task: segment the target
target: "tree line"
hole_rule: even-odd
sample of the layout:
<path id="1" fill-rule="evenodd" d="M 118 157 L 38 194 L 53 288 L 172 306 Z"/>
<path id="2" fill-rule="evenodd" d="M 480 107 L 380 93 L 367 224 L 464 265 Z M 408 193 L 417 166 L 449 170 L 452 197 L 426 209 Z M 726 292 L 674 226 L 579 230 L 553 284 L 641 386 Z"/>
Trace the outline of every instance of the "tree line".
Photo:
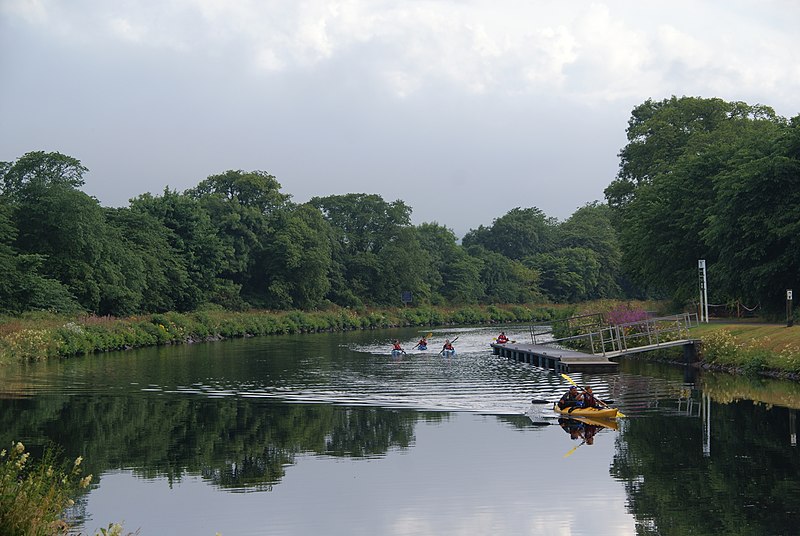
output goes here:
<path id="1" fill-rule="evenodd" d="M 401 200 L 387 201 L 377 194 L 353 193 L 316 197 L 305 203 L 294 203 L 275 177 L 263 171 L 231 170 L 209 177 L 183 193 L 167 188 L 160 194 L 143 193 L 121 208 L 105 207 L 81 190 L 87 169 L 78 159 L 56 152 L 30 152 L 11 162 L 0 162 L 0 268 L 6 276 L 0 280 L 0 312 L 15 314 L 29 310 L 80 311 L 117 316 L 168 311 L 190 311 L 211 303 L 229 309 L 265 308 L 278 310 L 399 305 L 402 292 L 410 292 L 416 305 L 554 302 L 575 302 L 606 298 L 671 298 L 684 305 L 697 294 L 697 259 L 708 260 L 710 298 L 714 303 L 739 300 L 777 310 L 800 272 L 800 129 L 800 116 L 788 121 L 766 106 L 692 97 L 674 97 L 660 101 L 649 100 L 633 109 L 617 176 L 605 190 L 606 203 L 589 203 L 561 222 L 534 207 L 516 207 L 487 226 L 474 227 L 459 241 L 452 230 L 436 222 L 411 225 L 412 208 Z"/>
<path id="2" fill-rule="evenodd" d="M 401 200 L 390 202 L 375 194 L 353 193 L 314 198 L 303 204 L 293 203 L 275 178 L 264 171 L 230 171 L 209 177 L 182 193 L 167 188 L 160 195 L 140 194 L 122 208 L 105 207 L 81 190 L 86 169 L 78 159 L 55 152 L 29 152 L 15 161 L 0 164 L 0 265 L 6 276 L 0 283 L 0 307 L 6 314 L 41 309 L 118 316 L 152 312 L 189 311 L 210 303 L 226 308 L 311 309 L 333 305 L 351 307 L 400 305 L 402 292 L 410 291 L 415 304 L 529 303 L 537 300 L 571 301 L 618 296 L 620 254 L 606 205 L 586 205 L 562 224 L 534 208 L 516 208 L 487 226 L 470 231 L 460 245 L 453 231 L 437 223 L 410 224 L 411 208 Z"/>
<path id="3" fill-rule="evenodd" d="M 707 260 L 709 301 L 716 304 L 739 302 L 774 313 L 783 311 L 787 289 L 798 288 L 800 272 L 800 115 L 787 121 L 767 106 L 725 101 L 717 98 L 674 97 L 657 102 L 649 100 L 634 108 L 627 129 L 628 144 L 621 150 L 619 175 L 604 191 L 619 235 L 626 274 L 641 287 L 685 303 L 698 295 L 698 259 Z"/>

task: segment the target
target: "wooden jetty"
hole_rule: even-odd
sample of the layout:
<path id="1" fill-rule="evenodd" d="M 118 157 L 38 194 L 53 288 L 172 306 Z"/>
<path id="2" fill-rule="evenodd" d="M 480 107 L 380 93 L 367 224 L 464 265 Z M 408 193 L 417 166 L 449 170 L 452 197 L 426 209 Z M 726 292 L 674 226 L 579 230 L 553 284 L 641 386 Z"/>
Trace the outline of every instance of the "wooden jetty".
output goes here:
<path id="1" fill-rule="evenodd" d="M 601 355 L 596 355 L 570 350 L 558 348 L 542 344 L 525 344 L 515 343 L 497 344 L 491 344 L 493 354 L 513 359 L 517 361 L 527 363 L 542 368 L 551 369 L 557 372 L 611 372 L 616 370 L 619 364 Z"/>
<path id="2" fill-rule="evenodd" d="M 531 325 L 532 344 L 512 342 L 504 344 L 491 344 L 494 354 L 558 372 L 611 372 L 617 369 L 618 364 L 610 359 L 624 355 L 659 350 L 671 347 L 682 346 L 684 350 L 684 359 L 687 363 L 696 361 L 699 341 L 689 338 L 689 329 L 697 323 L 696 314 L 684 314 L 665 317 L 654 317 L 617 325 L 607 325 L 602 322 L 602 315 L 592 314 L 558 321 L 566 323 L 579 334 L 560 338 L 553 338 L 552 324 Z M 591 353 L 567 349 L 562 345 L 580 343 L 580 347 L 591 349 Z M 544 326 L 549 328 L 544 331 L 537 329 Z"/>

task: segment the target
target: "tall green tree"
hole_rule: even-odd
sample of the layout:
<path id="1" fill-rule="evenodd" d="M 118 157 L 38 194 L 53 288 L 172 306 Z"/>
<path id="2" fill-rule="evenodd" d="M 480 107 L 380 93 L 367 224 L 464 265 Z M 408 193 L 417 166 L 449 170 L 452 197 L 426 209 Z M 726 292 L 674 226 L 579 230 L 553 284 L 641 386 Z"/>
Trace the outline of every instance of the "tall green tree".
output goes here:
<path id="1" fill-rule="evenodd" d="M 318 209 L 333 228 L 333 266 L 331 295 L 334 302 L 351 305 L 365 303 L 386 305 L 399 303 L 401 291 L 410 291 L 413 295 L 427 299 L 430 295 L 430 283 L 419 274 L 427 274 L 431 271 L 428 259 L 423 255 L 415 232 L 410 226 L 411 208 L 401 201 L 387 202 L 379 195 L 361 193 L 312 198 L 308 203 Z"/>
<path id="2" fill-rule="evenodd" d="M 81 308 L 66 287 L 56 280 L 43 275 L 39 272 L 44 258 L 40 255 L 30 254 L 22 255 L 12 246 L 16 241 L 17 231 L 10 218 L 11 205 L 0 200 L 0 272 L 3 276 L 0 280 L 0 313 L 15 314 L 30 310 L 52 310 L 64 313 L 77 312 Z"/>
<path id="3" fill-rule="evenodd" d="M 516 207 L 501 217 L 495 219 L 490 227 L 479 226 L 477 229 L 471 230 L 464 236 L 462 242 L 465 247 L 476 245 L 501 254 L 510 259 L 519 260 L 527 256 L 550 250 L 553 246 L 557 221 L 548 217 L 539 209 L 535 207 L 527 208 Z"/>
<path id="4" fill-rule="evenodd" d="M 588 248 L 574 247 L 566 247 L 549 252 L 530 256 L 523 261 L 525 265 L 539 273 L 539 284 L 544 294 L 551 300 L 557 302 L 567 302 L 571 303 L 604 297 L 599 295 L 598 290 L 603 273 L 598 253 Z"/>
<path id="5" fill-rule="evenodd" d="M 607 205 L 594 202 L 584 206 L 575 211 L 569 218 L 558 226 L 557 241 L 559 250 L 585 249 L 589 251 L 582 257 L 586 259 L 586 271 L 593 273 L 592 265 L 598 265 L 593 284 L 589 284 L 588 276 L 584 283 L 586 290 L 585 299 L 617 298 L 621 296 L 624 277 L 622 273 L 622 253 L 617 232 L 612 223 L 611 209 Z M 578 292 L 573 295 L 582 294 Z"/>
<path id="6" fill-rule="evenodd" d="M 714 238 L 709 229 L 730 204 L 728 195 L 739 188 L 731 178 L 737 176 L 743 168 L 764 157 L 765 151 L 786 129 L 786 122 L 767 107 L 725 102 L 719 99 L 674 98 L 657 103 L 648 101 L 635 109 L 628 130 L 629 144 L 621 151 L 621 165 L 618 177 L 606 190 L 606 196 L 614 212 L 614 222 L 619 232 L 627 269 L 637 283 L 680 300 L 691 299 L 696 291 L 697 259 L 707 259 L 710 274 L 739 272 L 747 267 L 732 254 L 721 254 L 723 247 L 759 247 L 744 241 L 745 235 L 727 235 L 725 244 Z M 744 289 L 729 278 L 730 285 L 710 285 L 715 301 L 745 296 Z M 769 188 L 766 176 L 759 177 L 761 188 Z"/>
<path id="7" fill-rule="evenodd" d="M 286 206 L 291 196 L 280 192 L 280 185 L 274 176 L 262 171 L 245 172 L 241 170 L 231 170 L 209 177 L 187 193 L 199 201 L 204 210 L 208 213 L 224 246 L 231 254 L 226 257 L 221 276 L 241 288 L 242 299 L 261 303 L 267 299 L 263 282 L 269 276 L 264 265 L 266 247 L 275 233 L 271 222 L 277 211 Z"/>
<path id="8" fill-rule="evenodd" d="M 443 303 L 468 304 L 477 303 L 484 297 L 485 287 L 481 279 L 482 261 L 475 257 L 470 256 L 463 247 L 458 244 L 456 236 L 452 230 L 437 223 L 423 223 L 417 227 L 417 233 L 421 247 L 431 264 L 432 269 L 428 278 L 432 291 L 432 302 L 437 303 Z"/>
<path id="9" fill-rule="evenodd" d="M 187 258 L 174 248 L 171 242 L 171 231 L 153 215 L 146 211 L 127 208 L 106 208 L 106 216 L 109 223 L 114 229 L 117 237 L 114 243 L 118 251 L 122 273 L 124 277 L 124 285 L 105 295 L 103 299 L 107 302 L 107 308 L 124 311 L 127 302 L 134 306 L 127 313 L 178 311 L 188 310 L 198 303 L 187 265 Z"/>
<path id="10" fill-rule="evenodd" d="M 794 118 L 788 128 L 780 128 L 768 121 L 750 124 L 748 134 L 737 133 L 735 149 L 729 157 L 729 166 L 712 178 L 715 195 L 706 230 L 702 234 L 703 239 L 715 253 L 716 262 L 713 273 L 717 284 L 729 298 L 741 298 L 751 304 L 760 303 L 774 310 L 780 310 L 784 302 L 785 289 L 795 287 L 800 279 L 800 116 Z"/>
<path id="11" fill-rule="evenodd" d="M 539 273 L 534 269 L 527 267 L 523 263 L 487 249 L 479 245 L 473 245 L 467 248 L 469 255 L 481 262 L 481 281 L 484 287 L 484 294 L 482 301 L 490 303 L 528 303 L 542 299 L 539 283 Z"/>
<path id="12" fill-rule="evenodd" d="M 131 218 L 130 225 L 138 226 L 137 220 L 133 219 L 135 214 L 144 214 L 142 221 L 153 217 L 166 232 L 162 237 L 167 240 L 169 248 L 180 259 L 171 259 L 169 265 L 164 268 L 165 274 L 173 288 L 169 295 L 178 310 L 190 310 L 207 301 L 214 302 L 233 308 L 241 307 L 240 287 L 222 277 L 222 273 L 232 252 L 221 240 L 209 215 L 198 200 L 193 197 L 166 188 L 161 196 L 154 196 L 147 192 L 130 201 Z M 158 230 L 152 229 L 153 234 L 161 234 Z M 153 238 L 160 243 L 161 237 Z M 148 240 L 144 235 L 141 240 Z"/>
<path id="13" fill-rule="evenodd" d="M 309 204 L 287 207 L 276 212 L 272 224 L 274 231 L 272 237 L 264 246 L 263 257 L 257 264 L 263 267 L 264 303 L 266 307 L 282 309 L 290 307 L 308 309 L 318 306 L 329 292 L 331 285 L 328 275 L 332 267 L 330 228 L 319 211 Z"/>
<path id="14" fill-rule="evenodd" d="M 96 200 L 76 188 L 84 183 L 82 177 L 86 169 L 78 160 L 57 153 L 29 152 L 13 164 L 3 166 L 3 197 L 12 207 L 11 217 L 18 231 L 14 248 L 21 254 L 40 256 L 42 274 L 64 284 L 85 309 L 95 312 L 109 312 L 100 308 L 103 289 L 109 289 L 121 283 L 121 276 L 116 258 L 112 253 L 112 239 L 102 209 Z"/>
<path id="15" fill-rule="evenodd" d="M 25 192 L 34 189 L 41 189 L 56 185 L 60 185 L 75 189 L 79 188 L 84 185 L 83 175 L 89 170 L 77 159 L 55 152 L 34 151 L 27 153 L 13 162 L 0 162 L 0 179 L 1 194 L 12 202 Z"/>

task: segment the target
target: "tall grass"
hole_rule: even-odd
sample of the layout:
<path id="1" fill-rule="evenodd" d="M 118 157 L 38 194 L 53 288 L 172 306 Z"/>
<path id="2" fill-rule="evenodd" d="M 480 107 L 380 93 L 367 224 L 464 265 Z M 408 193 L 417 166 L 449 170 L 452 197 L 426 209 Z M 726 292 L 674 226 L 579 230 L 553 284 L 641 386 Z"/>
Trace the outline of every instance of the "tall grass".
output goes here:
<path id="1" fill-rule="evenodd" d="M 30 458 L 30 454 L 21 442 L 12 443 L 9 449 L 0 450 L 0 534 L 8 536 L 47 536 L 57 534 L 68 534 L 69 526 L 62 516 L 64 511 L 75 503 L 73 497 L 91 483 L 92 475 L 82 476 L 81 457 L 77 458 L 69 467 L 59 466 L 54 449 L 47 449 L 39 463 L 34 463 Z"/>

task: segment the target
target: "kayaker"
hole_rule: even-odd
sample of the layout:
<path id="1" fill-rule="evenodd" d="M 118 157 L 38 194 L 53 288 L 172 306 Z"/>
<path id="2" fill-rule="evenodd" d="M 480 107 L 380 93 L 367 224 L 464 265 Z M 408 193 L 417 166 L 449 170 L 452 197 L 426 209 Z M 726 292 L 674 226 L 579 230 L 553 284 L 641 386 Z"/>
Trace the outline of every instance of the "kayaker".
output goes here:
<path id="1" fill-rule="evenodd" d="M 497 344 L 506 344 L 509 340 L 509 339 L 505 334 L 504 332 L 501 332 L 499 336 L 498 336 L 496 340 Z"/>
<path id="2" fill-rule="evenodd" d="M 427 345 L 428 343 L 426 338 L 424 337 L 420 339 L 416 346 L 420 349 L 423 350 L 427 349 Z"/>
<path id="3" fill-rule="evenodd" d="M 569 389 L 561 398 L 557 403 L 559 408 L 562 409 L 569 407 L 580 407 L 582 396 L 576 387 L 572 385 Z"/>
<path id="4" fill-rule="evenodd" d="M 405 352 L 402 348 L 400 342 L 396 338 L 393 342 L 393 347 L 392 352 L 395 353 L 393 352 L 405 353 Z"/>
<path id="5" fill-rule="evenodd" d="M 454 348 L 452 344 L 449 339 L 446 339 L 442 349 L 442 352 L 449 351 L 454 351 Z"/>
<path id="6" fill-rule="evenodd" d="M 582 407 L 586 408 L 595 407 L 603 407 L 599 401 L 593 394 L 592 388 L 589 386 L 584 387 L 584 392 L 582 396 Z"/>

